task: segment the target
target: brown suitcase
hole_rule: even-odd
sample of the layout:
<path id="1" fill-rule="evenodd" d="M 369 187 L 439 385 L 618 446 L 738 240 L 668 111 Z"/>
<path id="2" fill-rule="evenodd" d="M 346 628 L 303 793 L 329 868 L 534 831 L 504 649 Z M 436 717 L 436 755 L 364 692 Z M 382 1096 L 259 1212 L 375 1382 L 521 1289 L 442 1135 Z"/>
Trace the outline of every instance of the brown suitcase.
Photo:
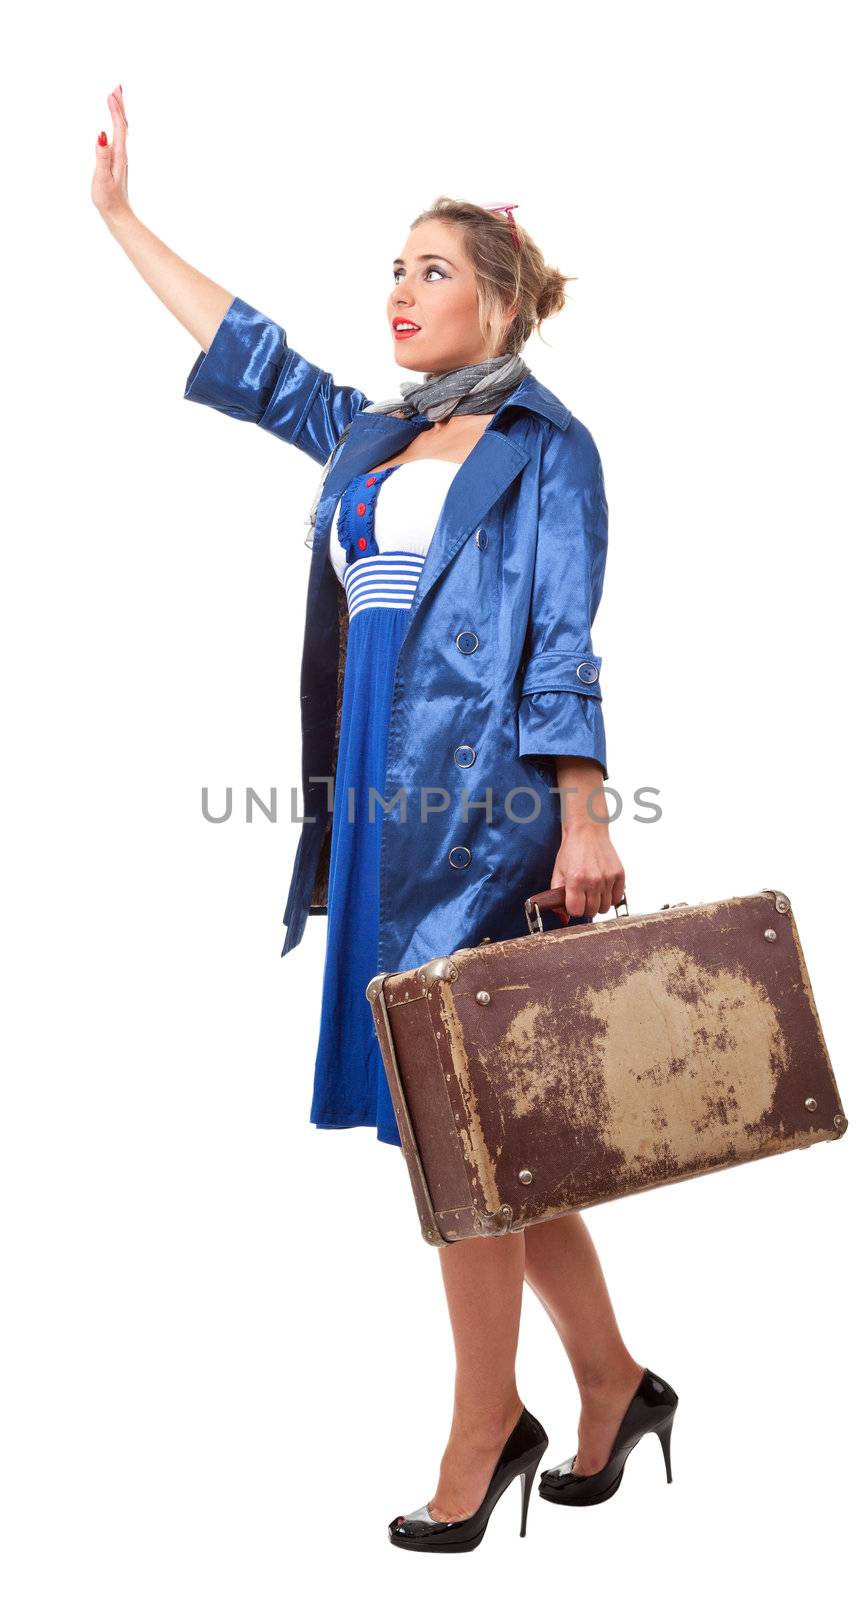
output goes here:
<path id="1" fill-rule="evenodd" d="M 468 1237 L 500 1234 L 623 1196 L 843 1135 L 847 1125 L 820 1024 L 790 901 L 776 890 L 694 906 L 680 904 L 644 914 L 626 914 L 544 931 L 539 909 L 564 905 L 563 889 L 532 895 L 524 905 L 529 934 L 457 950 L 406 972 L 375 975 L 367 988 L 424 1239 L 437 1247 Z"/>

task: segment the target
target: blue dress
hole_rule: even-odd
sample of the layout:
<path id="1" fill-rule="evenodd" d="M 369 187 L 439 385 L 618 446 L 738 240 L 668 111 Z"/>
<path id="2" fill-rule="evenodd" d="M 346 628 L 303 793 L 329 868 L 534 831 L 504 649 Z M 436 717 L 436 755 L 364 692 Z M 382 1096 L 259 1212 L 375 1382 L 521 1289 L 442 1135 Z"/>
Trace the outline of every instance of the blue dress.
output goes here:
<path id="1" fill-rule="evenodd" d="M 375 1126 L 379 1141 L 401 1144 L 366 987 L 379 970 L 379 885 L 381 804 L 370 792 L 384 798 L 389 720 L 396 663 L 413 595 L 441 507 L 459 463 L 418 458 L 353 478 L 343 493 L 331 534 L 331 560 L 345 589 L 349 618 L 333 811 L 328 890 L 327 932 L 321 1012 L 310 1119 L 319 1128 Z M 382 485 L 403 469 L 406 475 L 380 504 Z"/>

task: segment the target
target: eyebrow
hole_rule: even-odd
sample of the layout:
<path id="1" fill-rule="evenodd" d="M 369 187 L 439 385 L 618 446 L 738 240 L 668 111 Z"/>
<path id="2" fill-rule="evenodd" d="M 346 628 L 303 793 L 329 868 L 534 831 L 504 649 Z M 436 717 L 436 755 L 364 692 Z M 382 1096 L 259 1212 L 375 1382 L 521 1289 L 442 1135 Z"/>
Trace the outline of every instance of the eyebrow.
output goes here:
<path id="1" fill-rule="evenodd" d="M 452 267 L 456 264 L 443 257 L 435 253 L 430 254 L 423 254 L 416 257 L 416 261 L 433 260 L 442 260 Z M 392 262 L 393 266 L 402 265 L 406 264 L 401 258 L 397 258 Z"/>

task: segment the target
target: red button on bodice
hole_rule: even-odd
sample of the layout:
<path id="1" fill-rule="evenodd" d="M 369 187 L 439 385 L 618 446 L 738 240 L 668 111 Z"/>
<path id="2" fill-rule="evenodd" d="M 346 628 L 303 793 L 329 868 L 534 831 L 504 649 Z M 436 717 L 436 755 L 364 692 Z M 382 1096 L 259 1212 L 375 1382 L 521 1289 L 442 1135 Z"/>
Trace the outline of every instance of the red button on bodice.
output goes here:
<path id="1" fill-rule="evenodd" d="M 358 547 L 362 550 L 366 548 L 367 542 L 366 537 L 360 537 L 358 541 Z"/>
<path id="2" fill-rule="evenodd" d="M 376 481 L 376 476 L 372 475 L 367 478 L 366 483 L 366 487 L 372 486 Z"/>
<path id="3" fill-rule="evenodd" d="M 359 503 L 356 508 L 357 514 L 361 516 L 365 515 L 366 507 L 364 503 Z"/>

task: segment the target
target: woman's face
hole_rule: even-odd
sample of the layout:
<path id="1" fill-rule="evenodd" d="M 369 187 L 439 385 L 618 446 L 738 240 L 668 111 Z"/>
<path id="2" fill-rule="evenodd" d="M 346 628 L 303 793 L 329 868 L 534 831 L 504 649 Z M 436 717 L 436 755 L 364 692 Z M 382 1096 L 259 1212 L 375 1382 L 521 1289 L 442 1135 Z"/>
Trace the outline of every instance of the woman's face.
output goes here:
<path id="1" fill-rule="evenodd" d="M 386 306 L 397 364 L 409 370 L 437 375 L 462 366 L 486 361 L 492 354 L 480 334 L 475 273 L 464 253 L 460 228 L 456 225 L 432 219 L 414 227 L 392 269 L 394 283 Z M 419 330 L 406 335 L 396 333 L 397 321 L 413 322 Z"/>

